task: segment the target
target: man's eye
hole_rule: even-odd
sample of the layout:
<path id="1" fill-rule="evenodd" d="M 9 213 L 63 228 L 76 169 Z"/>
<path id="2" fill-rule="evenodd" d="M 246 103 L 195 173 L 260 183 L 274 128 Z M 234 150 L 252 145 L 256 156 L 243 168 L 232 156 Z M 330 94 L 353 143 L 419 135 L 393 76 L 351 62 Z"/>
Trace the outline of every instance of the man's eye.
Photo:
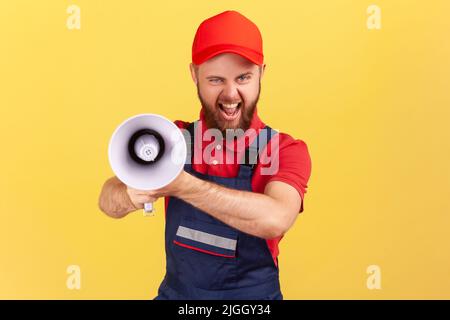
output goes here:
<path id="1" fill-rule="evenodd" d="M 210 79 L 209 81 L 213 83 L 220 83 L 221 81 L 221 79 Z"/>
<path id="2" fill-rule="evenodd" d="M 240 76 L 238 79 L 241 81 L 245 81 L 251 78 L 250 77 L 249 75 L 242 75 L 244 76 Z"/>

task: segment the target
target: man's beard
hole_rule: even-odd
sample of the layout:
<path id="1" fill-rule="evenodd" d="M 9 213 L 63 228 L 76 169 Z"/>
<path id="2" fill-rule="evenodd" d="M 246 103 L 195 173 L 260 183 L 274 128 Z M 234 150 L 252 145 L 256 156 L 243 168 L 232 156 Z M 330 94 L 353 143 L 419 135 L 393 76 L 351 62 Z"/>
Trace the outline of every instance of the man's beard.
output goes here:
<path id="1" fill-rule="evenodd" d="M 241 129 L 245 132 L 249 128 L 259 99 L 261 88 L 261 83 L 259 82 L 258 94 L 256 99 L 248 105 L 242 100 L 241 111 L 239 122 L 237 126 L 234 125 L 228 121 L 221 119 L 220 112 L 217 105 L 212 106 L 205 102 L 200 93 L 199 85 L 197 83 L 197 89 L 198 97 L 201 103 L 204 115 L 205 123 L 208 129 L 214 128 L 219 129 L 222 133 L 224 137 L 226 134 L 226 130 L 229 129 L 240 131 L 236 129 Z"/>

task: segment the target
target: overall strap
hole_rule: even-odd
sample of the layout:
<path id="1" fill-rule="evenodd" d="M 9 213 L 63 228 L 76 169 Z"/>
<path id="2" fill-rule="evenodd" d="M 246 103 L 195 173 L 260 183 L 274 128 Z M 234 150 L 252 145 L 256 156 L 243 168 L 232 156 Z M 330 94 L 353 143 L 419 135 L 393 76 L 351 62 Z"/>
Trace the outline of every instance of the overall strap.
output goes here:
<path id="1" fill-rule="evenodd" d="M 192 164 L 192 159 L 194 154 L 195 138 L 195 132 L 199 121 L 197 120 L 198 121 L 191 122 L 183 132 L 185 138 L 187 149 L 187 155 L 186 159 L 188 164 Z"/>
<path id="2" fill-rule="evenodd" d="M 260 154 L 264 149 L 273 136 L 278 133 L 278 132 L 270 127 L 271 126 L 266 125 L 263 129 L 261 129 L 257 137 L 253 141 L 250 146 L 246 149 L 244 155 L 242 160 L 241 158 L 240 165 L 243 166 L 250 167 L 250 170 L 254 168 L 258 161 Z"/>

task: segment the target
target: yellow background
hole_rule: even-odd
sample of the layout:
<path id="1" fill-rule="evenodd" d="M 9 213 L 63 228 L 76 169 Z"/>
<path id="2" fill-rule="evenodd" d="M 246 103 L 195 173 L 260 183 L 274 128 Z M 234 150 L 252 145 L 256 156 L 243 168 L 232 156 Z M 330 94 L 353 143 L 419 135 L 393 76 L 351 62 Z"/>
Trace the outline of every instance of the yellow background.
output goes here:
<path id="1" fill-rule="evenodd" d="M 445 0 L 421 1 L 379 0 L 373 1 L 108 1 L 90 0 L 52 1 L 14 1 L 0 2 L 0 198 L 0 298 L 46 299 L 153 298 L 164 274 L 165 262 L 163 231 L 164 227 L 163 201 L 157 202 L 157 217 L 145 218 L 138 212 L 120 220 L 109 219 L 96 207 L 99 191 L 105 179 L 112 175 L 107 158 L 107 145 L 114 128 L 127 117 L 140 113 L 159 113 L 171 119 L 195 120 L 200 106 L 188 70 L 192 40 L 198 24 L 206 18 L 228 9 L 238 10 L 256 23 L 263 34 L 266 68 L 259 108 L 261 118 L 272 126 L 306 142 L 312 157 L 313 169 L 303 213 L 281 243 L 280 263 L 282 288 L 286 299 L 343 298 L 379 299 L 408 298 L 450 298 L 449 202 L 450 180 L 450 2 Z M 382 30 L 368 30 L 366 9 L 373 3 L 382 9 Z M 81 31 L 66 28 L 67 6 L 77 4 L 81 10 Z M 66 286 L 68 265 L 79 265 L 81 269 L 81 290 L 69 290 Z M 378 265 L 381 269 L 381 290 L 369 290 L 366 286 L 368 265 Z"/>

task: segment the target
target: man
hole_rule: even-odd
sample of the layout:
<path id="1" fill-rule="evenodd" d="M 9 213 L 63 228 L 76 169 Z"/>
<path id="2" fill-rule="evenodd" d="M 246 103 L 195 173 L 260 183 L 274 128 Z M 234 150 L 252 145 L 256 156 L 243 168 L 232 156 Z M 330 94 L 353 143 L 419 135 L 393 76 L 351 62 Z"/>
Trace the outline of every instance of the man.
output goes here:
<path id="1" fill-rule="evenodd" d="M 168 186 L 156 191 L 142 191 L 129 188 L 115 177 L 108 180 L 103 187 L 99 201 L 100 208 L 111 217 L 120 218 L 135 210 L 143 208 L 144 203 L 156 201 L 159 197 L 165 197 L 166 219 L 166 244 L 167 272 L 155 299 L 283 299 L 279 284 L 278 261 L 278 243 L 294 222 L 299 212 L 303 211 L 303 198 L 310 175 L 311 163 L 306 143 L 283 133 L 278 133 L 263 123 L 257 114 L 257 104 L 260 93 L 260 84 L 264 71 L 261 33 L 255 24 L 236 11 L 227 11 L 203 21 L 197 30 L 192 49 L 191 73 L 201 104 L 200 119 L 193 123 L 175 121 L 179 128 L 188 130 L 195 138 L 190 146 L 193 159 L 200 155 L 200 161 L 187 161 L 183 172 Z M 212 144 L 205 136 L 213 129 L 225 135 Z M 228 138 L 229 131 L 239 133 Z"/>

